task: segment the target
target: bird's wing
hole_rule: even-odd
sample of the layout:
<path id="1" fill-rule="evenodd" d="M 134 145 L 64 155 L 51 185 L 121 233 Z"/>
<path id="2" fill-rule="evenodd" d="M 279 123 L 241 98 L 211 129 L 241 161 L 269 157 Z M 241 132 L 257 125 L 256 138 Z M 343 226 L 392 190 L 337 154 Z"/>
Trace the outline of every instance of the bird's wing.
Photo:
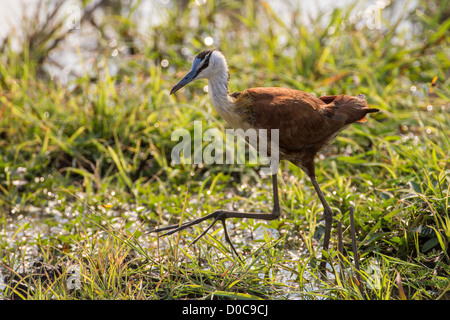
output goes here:
<path id="1" fill-rule="evenodd" d="M 252 88 L 231 96 L 236 99 L 234 105 L 235 111 L 242 115 L 250 125 L 256 129 L 279 129 L 279 144 L 282 149 L 294 151 L 320 143 L 335 133 L 341 130 L 345 125 L 345 121 L 338 119 L 333 119 L 326 114 L 323 109 L 327 104 L 320 99 L 308 93 L 296 90 L 283 88 Z"/>

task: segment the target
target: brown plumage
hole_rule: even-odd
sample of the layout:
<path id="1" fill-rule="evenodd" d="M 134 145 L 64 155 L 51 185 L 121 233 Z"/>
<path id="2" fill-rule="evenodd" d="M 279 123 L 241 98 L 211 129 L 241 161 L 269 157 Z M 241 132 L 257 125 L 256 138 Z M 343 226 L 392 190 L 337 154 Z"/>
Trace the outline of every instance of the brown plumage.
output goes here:
<path id="1" fill-rule="evenodd" d="M 367 113 L 377 112 L 379 110 L 369 108 L 363 95 L 356 97 L 345 95 L 317 97 L 308 93 L 292 89 L 273 87 L 250 88 L 238 93 L 230 94 L 234 99 L 234 111 L 242 115 L 243 119 L 256 129 L 279 129 L 279 143 L 281 159 L 290 161 L 305 170 L 308 175 L 314 174 L 314 168 L 313 159 L 317 152 L 327 145 L 338 133 L 352 123 L 357 122 L 365 122 Z"/>
<path id="2" fill-rule="evenodd" d="M 352 123 L 357 122 L 366 122 L 366 114 L 380 111 L 369 107 L 363 95 L 354 96 L 342 95 L 325 96 L 318 98 L 308 93 L 292 89 L 272 87 L 253 88 L 229 95 L 228 90 L 228 83 L 229 77 L 227 64 L 225 58 L 218 50 L 205 50 L 195 58 L 190 72 L 171 90 L 171 95 L 191 81 L 202 78 L 208 79 L 208 89 L 214 106 L 218 113 L 235 129 L 267 129 L 270 138 L 270 129 L 279 129 L 279 150 L 280 160 L 288 160 L 304 170 L 309 177 L 324 208 L 325 226 L 323 249 L 328 250 L 331 231 L 333 213 L 324 196 L 316 179 L 314 162 L 314 158 L 318 151 L 328 144 L 338 133 Z M 272 174 L 274 207 L 271 213 L 254 213 L 235 211 L 219 210 L 193 221 L 156 229 L 151 232 L 168 231 L 165 235 L 169 235 L 209 219 L 213 219 L 212 224 L 201 233 L 192 243 L 193 244 L 205 234 L 217 221 L 221 221 L 224 227 L 225 238 L 235 253 L 239 256 L 229 238 L 224 220 L 231 218 L 246 218 L 270 220 L 279 218 L 281 213 L 279 202 L 277 184 L 277 173 Z M 325 260 L 320 265 L 321 271 L 325 271 Z"/>

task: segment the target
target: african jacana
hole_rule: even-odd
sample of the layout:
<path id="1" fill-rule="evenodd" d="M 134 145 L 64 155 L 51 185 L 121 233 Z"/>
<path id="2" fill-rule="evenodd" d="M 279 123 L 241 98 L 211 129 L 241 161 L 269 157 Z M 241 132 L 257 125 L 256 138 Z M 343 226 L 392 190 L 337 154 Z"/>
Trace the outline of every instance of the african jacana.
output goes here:
<path id="1" fill-rule="evenodd" d="M 338 133 L 353 122 L 366 122 L 366 114 L 380 111 L 369 107 L 363 95 L 354 96 L 342 95 L 324 96 L 319 98 L 309 93 L 291 89 L 276 87 L 261 87 L 249 89 L 230 95 L 228 91 L 229 72 L 226 60 L 223 54 L 219 51 L 213 49 L 204 51 L 195 56 L 191 71 L 170 91 L 171 95 L 194 80 L 205 78 L 208 80 L 208 90 L 214 106 L 217 111 L 228 123 L 234 129 L 279 129 L 279 150 L 280 160 L 288 160 L 302 169 L 309 177 L 324 208 L 325 228 L 323 248 L 326 252 L 329 246 L 332 224 L 333 213 L 322 192 L 316 179 L 314 158 L 318 151 L 328 144 Z M 280 217 L 280 209 L 277 186 L 277 173 L 272 174 L 274 205 L 271 213 L 252 213 L 223 210 L 219 210 L 198 219 L 178 225 L 173 225 L 151 231 L 156 232 L 171 230 L 163 235 L 169 235 L 209 219 L 213 219 L 211 225 L 207 228 L 194 240 L 193 244 L 204 235 L 219 220 L 223 223 L 225 239 L 230 245 L 233 251 L 237 254 L 228 235 L 225 223 L 226 218 L 246 218 L 272 220 Z M 325 261 L 321 262 L 321 270 L 325 269 Z"/>

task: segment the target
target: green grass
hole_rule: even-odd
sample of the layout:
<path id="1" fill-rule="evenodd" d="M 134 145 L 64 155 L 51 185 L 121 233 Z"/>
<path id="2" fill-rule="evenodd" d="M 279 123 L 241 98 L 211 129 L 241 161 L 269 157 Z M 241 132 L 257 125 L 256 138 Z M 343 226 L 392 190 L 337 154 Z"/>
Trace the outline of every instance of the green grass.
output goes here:
<path id="1" fill-rule="evenodd" d="M 35 41 L 23 42 L 23 51 L 13 51 L 7 41 L 2 47 L 0 70 L 0 243 L 4 298 L 49 299 L 399 299 L 448 299 L 450 290 L 449 244 L 450 234 L 449 195 L 450 191 L 449 50 L 450 21 L 444 3 L 430 9 L 411 10 L 392 20 L 386 7 L 380 29 L 371 30 L 349 19 L 357 8 L 338 9 L 309 23 L 296 19 L 290 24 L 263 2 L 207 2 L 205 6 L 165 9 L 162 23 L 141 34 L 134 20 L 135 7 L 119 16 L 112 8 L 100 26 L 101 37 L 93 69 L 65 86 L 45 74 L 40 61 L 53 49 L 43 40 L 37 51 Z M 185 47 L 194 54 L 206 48 L 202 40 L 210 35 L 227 57 L 231 75 L 230 92 L 257 86 L 285 86 L 318 94 L 365 94 L 370 106 L 383 110 L 369 117 L 368 122 L 347 128 L 317 159 L 317 176 L 329 202 L 344 227 L 344 275 L 338 270 L 337 233 L 334 227 L 329 269 L 333 276 L 326 281 L 319 278 L 317 255 L 323 230 L 321 205 L 306 175 L 289 163 L 282 163 L 279 185 L 283 219 L 268 222 L 235 220 L 228 230 L 244 261 L 240 262 L 227 246 L 219 224 L 194 246 L 188 247 L 204 224 L 163 239 L 147 232 L 158 226 L 191 220 L 220 208 L 269 211 L 272 205 L 270 179 L 260 175 L 258 165 L 171 165 L 170 151 L 177 142 L 170 140 L 174 129 L 185 128 L 192 132 L 194 120 L 203 121 L 203 128 L 228 128 L 225 122 L 219 118 L 203 88 L 206 82 L 197 81 L 175 96 L 168 95 L 171 88 L 191 65 L 180 52 Z M 350 241 L 348 207 L 354 206 L 362 284 L 357 283 Z M 104 30 L 112 27 L 119 45 L 133 47 L 135 54 L 112 56 Z M 404 20 L 416 23 L 413 36 L 401 28 Z M 75 288 L 67 285 L 77 267 L 80 281 Z M 189 20 L 193 11 L 198 12 L 199 25 L 194 28 Z M 163 59 L 169 60 L 169 68 L 160 67 Z M 436 85 L 430 92 L 431 81 L 437 75 Z M 112 75 L 111 64 L 119 69 Z"/>

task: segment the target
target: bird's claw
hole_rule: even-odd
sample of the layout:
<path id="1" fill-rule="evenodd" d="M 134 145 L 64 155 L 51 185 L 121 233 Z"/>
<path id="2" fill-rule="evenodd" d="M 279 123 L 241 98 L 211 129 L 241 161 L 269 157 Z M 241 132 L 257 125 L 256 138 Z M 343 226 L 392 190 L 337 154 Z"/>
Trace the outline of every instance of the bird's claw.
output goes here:
<path id="1" fill-rule="evenodd" d="M 224 230 L 225 239 L 230 246 L 233 251 L 238 257 L 238 258 L 242 260 L 240 256 L 234 247 L 229 237 L 226 226 L 225 221 L 227 217 L 224 211 L 218 210 L 208 215 L 194 220 L 189 222 L 186 222 L 180 225 L 172 225 L 165 227 L 152 230 L 147 233 L 156 233 L 169 230 L 171 230 L 158 236 L 161 237 L 168 236 L 198 224 L 206 220 L 214 219 L 212 223 L 199 235 L 197 236 L 189 246 L 189 247 L 193 245 L 209 231 L 211 227 L 215 225 L 217 221 L 221 220 Z"/>

